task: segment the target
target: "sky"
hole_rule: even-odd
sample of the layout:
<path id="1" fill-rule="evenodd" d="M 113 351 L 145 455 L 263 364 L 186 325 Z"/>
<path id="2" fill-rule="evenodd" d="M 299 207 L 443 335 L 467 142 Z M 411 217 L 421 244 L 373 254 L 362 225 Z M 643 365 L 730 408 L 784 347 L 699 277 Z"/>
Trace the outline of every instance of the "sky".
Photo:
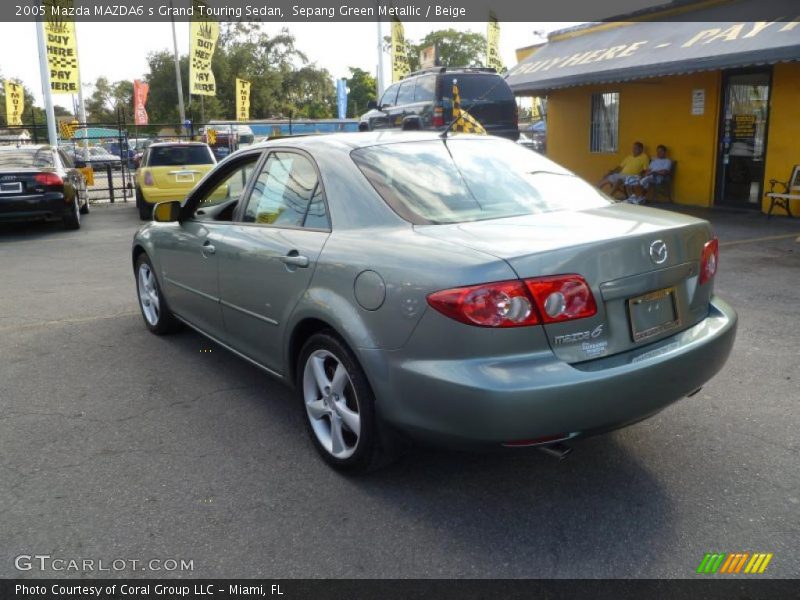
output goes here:
<path id="1" fill-rule="evenodd" d="M 91 93 L 91 84 L 100 76 L 107 76 L 111 81 L 140 78 L 147 72 L 147 53 L 172 48 L 171 26 L 169 22 L 147 23 L 112 23 L 76 22 L 81 76 L 86 97 Z M 297 48 L 319 67 L 327 69 L 333 77 L 349 76 L 348 66 L 359 67 L 372 73 L 376 71 L 377 30 L 375 23 L 343 23 L 263 23 L 262 28 L 271 35 L 286 26 L 295 37 Z M 35 26 L 34 22 L 18 23 L 0 22 L 0 71 L 2 77 L 19 78 L 34 93 L 38 104 L 42 105 Z M 504 64 L 510 67 L 516 64 L 515 49 L 543 41 L 535 32 L 549 31 L 570 26 L 575 23 L 515 23 L 501 23 L 500 51 Z M 431 31 L 448 28 L 486 33 L 486 23 L 410 22 L 404 24 L 406 38 L 416 42 Z M 177 22 L 176 29 L 179 52 L 188 54 L 189 22 Z M 54 96 L 54 103 L 71 108 L 72 100 L 67 96 Z M 389 60 L 388 55 L 384 59 L 384 69 L 388 74 Z M 389 26 L 384 24 L 384 35 L 389 35 Z"/>

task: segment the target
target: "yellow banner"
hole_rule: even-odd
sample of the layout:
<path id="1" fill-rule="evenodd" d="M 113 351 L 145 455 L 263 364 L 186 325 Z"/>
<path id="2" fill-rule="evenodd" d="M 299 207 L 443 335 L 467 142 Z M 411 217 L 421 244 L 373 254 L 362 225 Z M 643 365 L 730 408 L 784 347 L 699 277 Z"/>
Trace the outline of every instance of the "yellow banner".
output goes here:
<path id="1" fill-rule="evenodd" d="M 4 84 L 6 103 L 7 124 L 10 126 L 21 126 L 24 109 L 24 94 L 22 85 L 11 81 L 6 80 Z"/>
<path id="2" fill-rule="evenodd" d="M 216 96 L 216 84 L 214 75 L 211 68 L 212 59 L 219 34 L 219 23 L 211 19 L 200 20 L 201 11 L 198 7 L 206 5 L 199 0 L 193 0 L 194 16 L 190 28 L 190 94 L 212 96 Z"/>
<path id="3" fill-rule="evenodd" d="M 408 59 L 403 26 L 401 22 L 396 18 L 392 21 L 391 38 L 392 83 L 399 81 L 404 77 L 408 75 L 410 71 L 410 67 Z"/>
<path id="4" fill-rule="evenodd" d="M 490 12 L 489 19 L 487 26 L 487 59 L 486 66 L 495 69 L 500 72 L 503 66 L 499 53 L 499 48 L 500 26 L 494 13 Z"/>
<path id="5" fill-rule="evenodd" d="M 79 72 L 75 25 L 71 19 L 61 15 L 70 14 L 74 7 L 74 0 L 44 0 L 45 18 L 44 27 L 49 73 L 50 86 L 52 94 L 77 94 L 79 90 Z"/>
<path id="6" fill-rule="evenodd" d="M 237 78 L 236 81 L 236 119 L 239 121 L 249 121 L 250 103 L 250 94 L 251 82 L 249 81 Z"/>

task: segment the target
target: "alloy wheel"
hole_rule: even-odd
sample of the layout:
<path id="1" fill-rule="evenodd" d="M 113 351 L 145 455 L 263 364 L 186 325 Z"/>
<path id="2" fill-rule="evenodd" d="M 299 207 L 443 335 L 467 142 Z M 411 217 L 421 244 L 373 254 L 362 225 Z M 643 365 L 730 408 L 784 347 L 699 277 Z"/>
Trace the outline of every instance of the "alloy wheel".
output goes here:
<path id="1" fill-rule="evenodd" d="M 150 325 L 154 326 L 158 323 L 160 312 L 160 303 L 154 275 L 149 264 L 144 262 L 139 266 L 138 277 L 138 290 L 140 305 L 145 318 Z"/>
<path id="2" fill-rule="evenodd" d="M 306 410 L 310 423 L 319 442 L 336 459 L 345 459 L 353 455 L 359 442 L 361 427 L 361 421 L 358 400 L 349 374 L 343 363 L 332 353 L 327 350 L 319 349 L 310 354 L 305 364 L 302 387 Z"/>

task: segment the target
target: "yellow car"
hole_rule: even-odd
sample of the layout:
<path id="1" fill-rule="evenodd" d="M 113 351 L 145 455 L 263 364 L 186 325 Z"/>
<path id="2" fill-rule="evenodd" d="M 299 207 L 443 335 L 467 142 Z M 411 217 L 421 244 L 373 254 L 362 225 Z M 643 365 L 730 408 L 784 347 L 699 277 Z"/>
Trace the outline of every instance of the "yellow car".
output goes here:
<path id="1" fill-rule="evenodd" d="M 151 144 L 145 151 L 135 177 L 136 202 L 141 220 L 147 220 L 151 218 L 154 205 L 160 202 L 172 200 L 183 200 L 189 192 L 204 175 L 214 167 L 216 160 L 208 144 L 197 142 L 163 142 Z"/>

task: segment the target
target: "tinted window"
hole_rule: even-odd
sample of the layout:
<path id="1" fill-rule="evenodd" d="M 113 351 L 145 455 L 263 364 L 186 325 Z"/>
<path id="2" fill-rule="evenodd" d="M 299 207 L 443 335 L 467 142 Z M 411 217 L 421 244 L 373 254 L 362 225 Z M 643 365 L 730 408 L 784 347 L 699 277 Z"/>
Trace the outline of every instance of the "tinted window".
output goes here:
<path id="1" fill-rule="evenodd" d="M 457 74 L 442 74 L 442 97 L 452 101 L 452 95 L 453 79 L 457 80 L 462 107 L 467 107 L 469 103 L 479 100 L 492 102 L 509 101 L 514 102 L 514 97 L 508 85 L 500 76 L 491 74 Z"/>
<path id="2" fill-rule="evenodd" d="M 250 222 L 297 227 L 328 227 L 325 205 L 320 191 L 316 172 L 311 162 L 303 155 L 286 152 L 275 152 L 269 157 L 255 183 L 243 218 L 244 222 Z"/>
<path id="3" fill-rule="evenodd" d="M 418 78 L 416 84 L 414 95 L 414 102 L 430 102 L 435 100 L 435 93 L 436 75 L 429 75 Z"/>
<path id="4" fill-rule="evenodd" d="M 51 168 L 55 166 L 53 154 L 50 149 L 26 148 L 17 148 L 10 150 L 0 151 L 0 168 Z"/>
<path id="5" fill-rule="evenodd" d="M 214 160 L 209 150 L 206 146 L 191 145 L 176 145 L 174 146 L 159 146 L 150 148 L 148 166 L 154 167 L 163 166 L 173 166 L 190 165 L 213 164 Z"/>
<path id="6" fill-rule="evenodd" d="M 512 142 L 495 139 L 450 139 L 444 141 L 408 142 L 367 147 L 352 151 L 351 156 L 375 189 L 398 214 L 414 223 L 450 223 L 482 220 L 564 210 L 577 210 L 609 205 L 608 199 L 590 185 L 551 161 Z"/>
<path id="7" fill-rule="evenodd" d="M 400 86 L 396 103 L 398 106 L 406 104 L 413 102 L 414 96 L 414 87 L 415 81 L 413 80 L 403 82 Z"/>
<path id="8" fill-rule="evenodd" d="M 400 85 L 395 84 L 390 86 L 384 93 L 381 99 L 380 106 L 394 106 L 399 86 Z"/>

